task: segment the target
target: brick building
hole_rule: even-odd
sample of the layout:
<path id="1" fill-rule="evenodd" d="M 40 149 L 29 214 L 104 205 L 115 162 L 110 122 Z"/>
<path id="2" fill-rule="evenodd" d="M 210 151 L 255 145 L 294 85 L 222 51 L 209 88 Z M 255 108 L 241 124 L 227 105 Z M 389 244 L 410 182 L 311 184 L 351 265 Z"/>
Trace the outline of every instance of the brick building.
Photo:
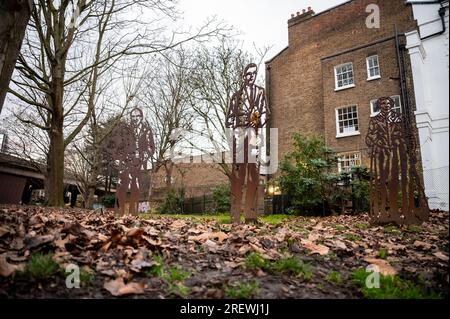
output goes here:
<path id="1" fill-rule="evenodd" d="M 352 0 L 317 14 L 310 9 L 292 16 L 288 21 L 289 46 L 266 63 L 266 84 L 268 97 L 272 112 L 271 127 L 279 129 L 279 154 L 280 160 L 289 151 L 292 144 L 292 133 L 298 132 L 308 136 L 321 135 L 325 137 L 326 143 L 337 151 L 341 158 L 338 169 L 346 170 L 355 165 L 363 164 L 368 165 L 367 149 L 364 141 L 370 119 L 377 111 L 373 101 L 382 96 L 393 96 L 400 111 L 410 113 L 414 108 L 414 98 L 409 59 L 404 50 L 404 33 L 418 28 L 413 17 L 412 8 L 402 0 Z M 375 4 L 379 7 L 380 19 L 380 28 L 368 28 L 365 23 L 369 14 L 366 10 L 370 4 Z M 395 36 L 394 25 L 398 28 L 398 37 Z"/>
<path id="2" fill-rule="evenodd" d="M 214 188 L 221 185 L 229 183 L 228 177 L 224 173 L 219 165 L 213 162 L 211 156 L 205 155 L 200 155 L 189 158 L 184 158 L 175 160 L 171 175 L 170 187 L 168 187 L 166 172 L 163 166 L 158 171 L 152 178 L 152 187 L 150 199 L 151 207 L 157 207 L 161 204 L 165 197 L 169 188 L 173 188 L 177 190 L 184 190 L 184 195 L 186 199 L 195 199 L 207 197 L 209 201 Z"/>
<path id="3" fill-rule="evenodd" d="M 184 194 L 185 203 L 184 207 L 186 211 L 196 213 L 211 212 L 215 209 L 212 195 L 215 188 L 222 185 L 229 185 L 229 179 L 221 167 L 231 155 L 224 152 L 212 155 L 207 154 L 175 159 L 171 175 L 170 187 L 167 181 L 168 177 L 164 167 L 160 168 L 157 173 L 152 176 L 152 186 L 150 198 L 150 207 L 155 208 L 161 205 L 169 189 L 174 189 L 178 191 L 183 190 Z M 260 214 L 264 213 L 264 202 L 265 188 L 260 186 L 257 204 L 257 208 Z M 265 177 L 261 177 L 261 184 L 265 181 Z"/>

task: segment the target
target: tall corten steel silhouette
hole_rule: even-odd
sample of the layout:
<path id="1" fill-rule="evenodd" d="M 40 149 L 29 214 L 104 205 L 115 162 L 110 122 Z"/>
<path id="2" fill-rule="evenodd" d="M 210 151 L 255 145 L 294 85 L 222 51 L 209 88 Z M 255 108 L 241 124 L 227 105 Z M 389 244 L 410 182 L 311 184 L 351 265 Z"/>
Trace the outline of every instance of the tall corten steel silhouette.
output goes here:
<path id="1" fill-rule="evenodd" d="M 256 64 L 252 63 L 245 67 L 243 75 L 243 81 L 239 90 L 232 95 L 226 119 L 226 127 L 233 129 L 232 146 L 232 154 L 233 161 L 232 165 L 231 186 L 231 211 L 233 223 L 239 223 L 242 204 L 243 192 L 247 181 L 244 209 L 244 215 L 247 222 L 252 221 L 257 219 L 257 202 L 259 182 L 259 171 L 260 165 L 255 155 L 255 160 L 249 160 L 249 151 L 257 151 L 258 130 L 265 127 L 270 113 L 266 99 L 265 90 L 255 84 L 258 69 Z"/>
<path id="2" fill-rule="evenodd" d="M 415 137 L 411 129 L 407 124 L 406 118 L 403 114 L 393 111 L 394 101 L 388 97 L 378 98 L 377 105 L 380 113 L 370 120 L 368 133 L 366 137 L 366 143 L 369 148 L 371 161 L 370 168 L 371 172 L 370 193 L 370 215 L 373 223 L 382 224 L 390 223 L 403 224 L 418 224 L 428 219 L 429 209 L 421 181 L 416 168 L 417 162 Z"/>
<path id="3" fill-rule="evenodd" d="M 144 119 L 142 110 L 138 108 L 134 108 L 130 114 L 130 123 L 119 123 L 112 135 L 110 141 L 107 145 L 108 149 L 113 159 L 119 163 L 118 183 L 116 191 L 116 201 L 115 210 L 117 215 L 124 215 L 126 212 L 126 202 L 129 206 L 128 212 L 133 215 L 138 213 L 138 209 L 139 201 L 146 174 L 148 174 L 147 169 L 147 165 L 154 153 L 155 148 L 153 134 L 150 126 Z"/>

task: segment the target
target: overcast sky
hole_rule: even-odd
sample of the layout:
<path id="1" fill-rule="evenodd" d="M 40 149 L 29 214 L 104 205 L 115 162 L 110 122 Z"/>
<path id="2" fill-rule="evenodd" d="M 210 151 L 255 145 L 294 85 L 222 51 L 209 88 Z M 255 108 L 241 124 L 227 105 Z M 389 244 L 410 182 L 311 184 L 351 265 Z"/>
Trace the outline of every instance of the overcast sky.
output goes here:
<path id="1" fill-rule="evenodd" d="M 179 9 L 184 12 L 184 25 L 199 25 L 209 17 L 214 15 L 232 25 L 243 33 L 242 38 L 245 42 L 245 45 L 248 49 L 253 47 L 253 42 L 260 48 L 267 46 L 274 46 L 266 57 L 266 60 L 276 54 L 288 45 L 287 20 L 298 11 L 310 7 L 317 13 L 344 2 L 347 0 L 239 0 L 179 0 Z"/>

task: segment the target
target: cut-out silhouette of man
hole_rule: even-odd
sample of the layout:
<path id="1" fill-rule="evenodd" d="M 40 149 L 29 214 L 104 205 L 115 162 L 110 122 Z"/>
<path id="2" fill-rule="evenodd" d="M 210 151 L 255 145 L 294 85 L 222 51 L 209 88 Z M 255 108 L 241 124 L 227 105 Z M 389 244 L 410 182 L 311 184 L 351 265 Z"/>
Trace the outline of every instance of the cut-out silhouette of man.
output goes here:
<path id="1" fill-rule="evenodd" d="M 144 186 L 145 174 L 147 174 L 147 163 L 154 153 L 155 148 L 153 134 L 149 124 L 144 119 L 142 110 L 138 108 L 134 108 L 130 114 L 130 124 L 120 123 L 114 133 L 110 150 L 113 154 L 114 160 L 119 160 L 119 167 L 118 182 L 116 194 L 118 202 L 118 208 L 116 202 L 116 214 L 125 215 L 125 204 L 127 201 L 127 194 L 130 193 L 128 200 L 129 204 L 129 214 L 138 214 L 138 209 L 141 189 Z"/>
<path id="2" fill-rule="evenodd" d="M 233 129 L 232 146 L 232 154 L 233 160 L 231 182 L 231 211 L 233 223 L 239 223 L 242 206 L 243 190 L 247 181 L 244 211 L 244 215 L 247 222 L 252 221 L 257 219 L 257 200 L 259 181 L 259 164 L 256 157 L 258 138 L 258 131 L 266 125 L 270 113 L 268 107 L 264 88 L 255 85 L 258 69 L 256 64 L 252 63 L 244 68 L 243 78 L 243 82 L 239 90 L 232 95 L 226 119 L 226 127 Z"/>
<path id="3" fill-rule="evenodd" d="M 416 147 L 415 138 L 410 129 L 405 128 L 405 116 L 392 110 L 394 102 L 390 97 L 378 99 L 377 106 L 381 112 L 370 120 L 368 133 L 366 137 L 366 143 L 370 151 L 371 164 L 370 213 L 373 222 L 378 223 L 414 224 L 424 222 L 428 217 L 429 210 L 419 176 L 417 172 L 415 155 Z"/>

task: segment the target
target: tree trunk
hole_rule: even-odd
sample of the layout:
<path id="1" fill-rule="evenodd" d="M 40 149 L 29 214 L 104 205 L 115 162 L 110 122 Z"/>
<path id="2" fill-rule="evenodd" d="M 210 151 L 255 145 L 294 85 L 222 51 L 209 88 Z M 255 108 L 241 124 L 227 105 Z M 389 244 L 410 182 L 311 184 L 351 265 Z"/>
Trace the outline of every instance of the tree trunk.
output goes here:
<path id="1" fill-rule="evenodd" d="M 172 187 L 172 175 L 173 167 L 174 163 L 170 160 L 164 165 L 166 174 L 166 179 L 165 184 L 166 182 L 166 188 L 169 189 Z"/>
<path id="2" fill-rule="evenodd" d="M 1 0 L 0 5 L 0 112 L 1 112 L 3 104 L 14 68 L 21 46 L 27 24 L 30 17 L 31 9 L 31 1 L 24 1 L 20 2 L 16 0 Z"/>
<path id="3" fill-rule="evenodd" d="M 64 142 L 63 125 L 64 121 L 63 98 L 63 67 L 61 61 L 60 64 L 52 66 L 52 93 L 51 100 L 53 113 L 52 111 L 51 127 L 49 132 L 50 142 L 49 155 L 47 164 L 48 168 L 48 184 L 49 188 L 48 201 L 48 206 L 59 207 L 64 206 L 64 153 L 65 149 Z"/>
<path id="4" fill-rule="evenodd" d="M 48 163 L 48 192 L 49 190 L 48 199 L 48 205 L 55 207 L 60 207 L 64 206 L 64 141 L 62 129 L 62 120 L 58 127 L 52 127 L 50 134 L 50 145 Z"/>
<path id="5" fill-rule="evenodd" d="M 88 190 L 88 194 L 86 203 L 85 208 L 90 209 L 92 209 L 93 208 L 95 192 L 95 187 L 90 186 Z"/>

